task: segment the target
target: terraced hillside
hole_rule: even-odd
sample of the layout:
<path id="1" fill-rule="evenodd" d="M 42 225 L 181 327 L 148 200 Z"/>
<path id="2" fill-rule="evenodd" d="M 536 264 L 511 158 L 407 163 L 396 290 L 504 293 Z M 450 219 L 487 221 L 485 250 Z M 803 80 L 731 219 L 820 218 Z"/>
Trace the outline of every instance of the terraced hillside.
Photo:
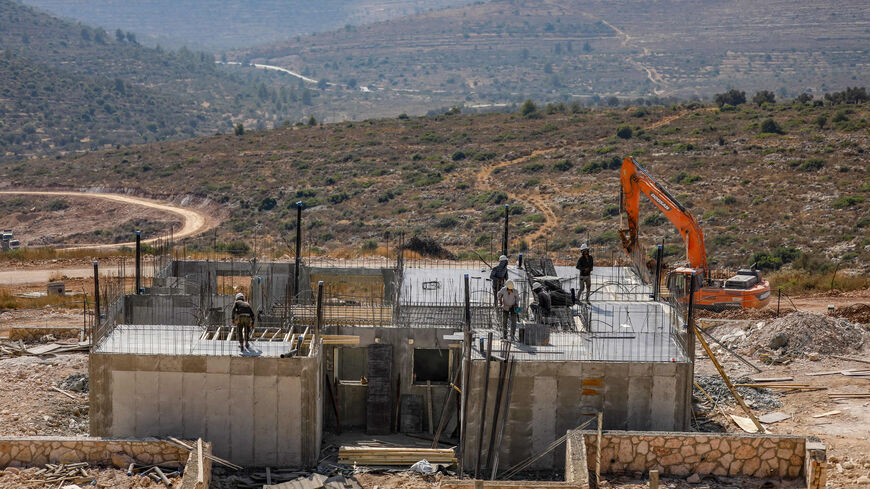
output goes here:
<path id="1" fill-rule="evenodd" d="M 179 200 L 188 195 L 210 198 L 229 216 L 218 229 L 218 235 L 188 242 L 192 248 L 239 240 L 284 253 L 295 229 L 295 201 L 304 201 L 306 249 L 340 251 L 373 248 L 396 239 L 397 233 L 432 235 L 454 252 L 489 251 L 491 239 L 499 236 L 504 203 L 512 205 L 512 249 L 545 250 L 570 256 L 583 241 L 604 246 L 616 246 L 618 223 L 618 167 L 623 157 L 631 154 L 678 197 L 701 222 L 714 265 L 745 265 L 759 252 L 767 252 L 769 260 L 791 261 L 798 249 L 823 259 L 838 259 L 853 267 L 870 262 L 870 217 L 869 105 L 809 104 L 772 105 L 640 107 L 594 111 L 575 106 L 524 107 L 526 113 L 471 115 L 459 114 L 298 127 L 136 146 L 55 160 L 42 160 L 0 167 L 0 179 L 15 187 L 66 188 L 97 187 Z M 666 239 L 668 254 L 678 258 L 682 251 L 675 230 L 644 203 L 643 230 L 649 242 Z"/>
<path id="2" fill-rule="evenodd" d="M 780 0 L 763 4 L 739 0 L 683 2 L 634 1 L 498 0 L 344 29 L 232 53 L 229 58 L 283 66 L 334 83 L 342 89 L 366 92 L 362 95 L 394 108 L 393 116 L 425 99 L 431 106 L 510 104 L 530 96 L 538 100 L 593 101 L 613 95 L 622 98 L 678 96 L 707 98 L 726 89 L 770 90 L 782 97 L 793 97 L 805 91 L 817 94 L 868 83 L 870 57 L 867 3 L 855 0 L 845 2 Z"/>
<path id="3" fill-rule="evenodd" d="M 156 43 L 178 48 L 185 46 L 214 52 L 286 40 L 296 36 L 342 28 L 348 25 L 360 25 L 413 14 L 428 10 L 467 4 L 472 0 L 323 0 L 315 2 L 295 0 L 230 0 L 221 2 L 220 9 L 207 0 L 189 0 L 182 2 L 167 0 L 140 0 L 133 2 L 119 2 L 108 0 L 23 0 L 25 4 L 35 6 L 59 16 L 112 29 L 132 30 L 140 34 L 140 42 L 150 45 Z"/>

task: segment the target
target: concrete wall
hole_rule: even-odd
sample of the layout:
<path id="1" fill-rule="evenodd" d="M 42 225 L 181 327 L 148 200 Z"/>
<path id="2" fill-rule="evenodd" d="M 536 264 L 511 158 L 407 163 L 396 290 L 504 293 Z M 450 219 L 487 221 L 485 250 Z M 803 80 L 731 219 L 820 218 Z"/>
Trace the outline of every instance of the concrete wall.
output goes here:
<path id="1" fill-rule="evenodd" d="M 415 348 L 453 349 L 453 367 L 458 368 L 461 350 L 458 343 L 444 340 L 443 336 L 454 333 L 452 329 L 416 328 L 333 327 L 326 328 L 325 334 L 337 334 L 356 335 L 360 337 L 360 344 L 353 347 L 363 348 L 376 342 L 393 345 L 392 383 L 394 400 L 398 394 L 415 394 L 423 396 L 424 401 L 423 418 L 423 430 L 428 432 L 428 419 L 425 399 L 427 389 L 425 385 L 415 384 L 413 377 L 413 357 Z M 339 384 L 337 390 L 338 405 L 343 429 L 364 429 L 366 422 L 366 387 L 352 384 L 346 385 Z M 450 387 L 445 383 L 432 384 L 431 392 L 433 409 L 433 431 L 438 426 L 442 407 Z M 349 347 L 326 347 L 324 351 L 326 370 L 334 381 L 335 363 L 335 349 Z M 335 425 L 335 419 L 332 413 L 332 406 L 327 402 L 323 405 L 327 429 L 332 429 Z M 448 414 L 452 419 L 445 432 L 450 433 L 455 424 L 455 418 L 453 414 L 455 403 L 451 403 Z M 395 387 L 397 381 L 401 381 L 400 392 L 396 392 Z"/>
<path id="2" fill-rule="evenodd" d="M 687 429 L 687 410 L 691 408 L 687 386 L 692 380 L 690 363 L 559 362 L 523 362 L 515 363 L 512 397 L 500 454 L 500 465 L 507 467 L 541 451 L 554 440 L 603 411 L 605 428 L 613 430 L 638 430 L 679 431 Z M 472 374 L 469 400 L 467 464 L 476 459 L 484 380 L 484 360 L 472 361 Z M 488 447 L 496 394 L 499 363 L 491 363 L 484 441 L 484 447 Z M 561 447 L 538 461 L 532 468 L 562 468 L 566 451 Z"/>
<path id="3" fill-rule="evenodd" d="M 123 437 L 169 436 L 209 439 L 216 455 L 245 466 L 310 466 L 316 464 L 320 448 L 322 370 L 320 357 L 316 351 L 314 356 L 306 358 L 277 358 L 245 357 L 91 354 L 89 363 L 90 385 L 90 432 L 92 436 Z"/>

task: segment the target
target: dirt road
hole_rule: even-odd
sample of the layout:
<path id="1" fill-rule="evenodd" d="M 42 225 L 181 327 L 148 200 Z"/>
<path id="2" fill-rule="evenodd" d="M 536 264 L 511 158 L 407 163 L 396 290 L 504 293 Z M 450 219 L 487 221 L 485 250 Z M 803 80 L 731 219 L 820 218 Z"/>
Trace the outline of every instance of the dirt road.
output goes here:
<path id="1" fill-rule="evenodd" d="M 175 240 L 203 233 L 214 225 L 213 220 L 203 213 L 194 209 L 178 207 L 149 199 L 109 193 L 91 193 L 64 191 L 25 191 L 6 190 L 0 191 L 0 195 L 58 196 L 75 197 L 85 197 L 108 200 L 127 204 L 143 206 L 177 215 L 183 219 L 183 227 L 172 235 Z M 110 249 L 135 245 L 135 241 L 111 244 L 97 244 L 63 248 L 67 250 L 80 249 Z M 159 236 L 154 238 L 143 240 L 142 243 L 152 243 L 170 236 Z"/>

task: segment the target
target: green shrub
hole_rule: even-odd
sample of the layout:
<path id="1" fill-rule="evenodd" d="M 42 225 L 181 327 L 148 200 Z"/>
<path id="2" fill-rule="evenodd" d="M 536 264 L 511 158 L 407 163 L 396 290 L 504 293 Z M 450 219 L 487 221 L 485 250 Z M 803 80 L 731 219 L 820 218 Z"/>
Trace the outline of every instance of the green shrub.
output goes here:
<path id="1" fill-rule="evenodd" d="M 631 127 L 624 125 L 618 127 L 616 135 L 620 138 L 625 139 L 630 139 L 632 136 L 633 132 L 631 128 Z"/>
<path id="2" fill-rule="evenodd" d="M 544 167 L 543 163 L 537 162 L 533 162 L 523 166 L 522 171 L 526 173 L 535 173 L 543 169 Z"/>
<path id="3" fill-rule="evenodd" d="M 643 222 L 642 220 L 643 225 L 650 226 L 659 226 L 667 222 L 667 218 L 660 214 L 649 214 L 644 217 Z"/>
<path id="4" fill-rule="evenodd" d="M 768 118 L 763 121 L 760 126 L 760 132 L 763 134 L 782 134 L 784 133 L 782 129 L 778 123 L 771 118 Z"/>
<path id="5" fill-rule="evenodd" d="M 848 207 L 851 207 L 864 202 L 864 198 L 859 196 L 844 196 L 837 199 L 833 202 L 833 207 L 836 209 L 844 209 Z"/>
<path id="6" fill-rule="evenodd" d="M 620 209 L 618 205 L 607 205 L 603 211 L 603 216 L 605 217 L 609 217 L 618 215 Z"/>
<path id="7" fill-rule="evenodd" d="M 378 247 L 378 242 L 374 239 L 369 239 L 363 243 L 362 248 L 363 250 L 370 251 L 376 250 Z"/>
<path id="8" fill-rule="evenodd" d="M 737 198 L 731 195 L 727 195 L 723 197 L 720 200 L 722 204 L 730 206 L 735 204 L 738 202 Z"/>
<path id="9" fill-rule="evenodd" d="M 258 206 L 258 211 L 268 211 L 276 207 L 277 203 L 276 199 L 269 197 L 264 197 Z"/>
<path id="10" fill-rule="evenodd" d="M 674 176 L 669 180 L 673 183 L 684 184 L 691 184 L 701 180 L 701 177 L 697 175 L 691 175 L 684 171 L 680 171 Z"/>
<path id="11" fill-rule="evenodd" d="M 69 203 L 62 199 L 56 199 L 50 201 L 46 207 L 48 211 L 58 211 L 63 210 L 69 208 Z"/>
<path id="12" fill-rule="evenodd" d="M 459 224 L 459 219 L 453 216 L 449 215 L 444 215 L 446 216 L 442 216 L 436 224 L 436 227 L 443 229 L 447 229 L 455 227 Z"/>
<path id="13" fill-rule="evenodd" d="M 823 168 L 825 164 L 825 160 L 818 158 L 814 158 L 805 161 L 801 163 L 798 167 L 799 170 L 808 172 L 813 171 L 817 171 Z"/>
<path id="14" fill-rule="evenodd" d="M 610 230 L 612 231 L 607 231 L 594 237 L 590 240 L 592 244 L 606 244 L 615 242 L 619 240 L 619 236 L 616 231 Z"/>
<path id="15" fill-rule="evenodd" d="M 564 172 L 569 170 L 573 167 L 573 163 L 566 159 L 559 162 L 555 163 L 553 167 L 554 169 L 555 170 Z"/>

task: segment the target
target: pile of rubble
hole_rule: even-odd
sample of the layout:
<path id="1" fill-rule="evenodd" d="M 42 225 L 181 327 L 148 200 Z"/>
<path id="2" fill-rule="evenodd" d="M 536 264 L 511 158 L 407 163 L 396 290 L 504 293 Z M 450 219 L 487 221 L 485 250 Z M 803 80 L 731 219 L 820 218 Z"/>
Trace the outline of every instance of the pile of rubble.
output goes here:
<path id="1" fill-rule="evenodd" d="M 696 403 L 709 405 L 709 399 L 698 389 L 698 385 L 717 404 L 735 405 L 736 401 L 720 376 L 716 375 L 696 375 L 695 380 L 697 385 L 693 390 L 693 398 Z M 769 410 L 781 407 L 780 394 L 769 389 L 749 387 L 737 387 L 738 392 L 748 406 L 755 409 Z M 751 378 L 732 378 L 732 384 L 752 383 Z"/>
<path id="2" fill-rule="evenodd" d="M 838 307 L 833 311 L 833 315 L 839 317 L 844 318 L 854 323 L 859 323 L 865 325 L 866 327 L 870 327 L 870 304 L 864 303 L 857 303 L 851 305 Z"/>
<path id="3" fill-rule="evenodd" d="M 814 360 L 819 359 L 819 355 L 842 354 L 861 351 L 869 334 L 864 328 L 845 319 L 807 312 L 793 312 L 786 316 L 770 321 L 749 322 L 743 329 L 721 336 L 720 341 L 744 354 L 757 356 L 772 363 L 778 363 L 789 359 L 805 357 Z"/>

